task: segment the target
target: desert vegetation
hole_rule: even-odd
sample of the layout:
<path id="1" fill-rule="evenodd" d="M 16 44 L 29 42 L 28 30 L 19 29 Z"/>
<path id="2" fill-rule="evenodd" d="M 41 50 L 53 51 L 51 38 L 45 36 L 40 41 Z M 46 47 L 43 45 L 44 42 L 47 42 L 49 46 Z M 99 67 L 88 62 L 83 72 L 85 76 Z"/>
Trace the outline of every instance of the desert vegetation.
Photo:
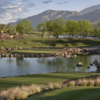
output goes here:
<path id="1" fill-rule="evenodd" d="M 24 85 L 20 87 L 17 87 L 5 90 L 0 91 L 0 100 L 14 100 L 25 99 L 29 96 L 40 93 L 46 91 L 57 89 L 70 87 L 81 86 L 100 86 L 100 77 L 98 77 L 93 79 L 91 78 L 83 78 L 75 80 L 70 80 L 68 81 L 67 79 L 67 81 L 63 83 L 59 82 L 61 83 L 56 82 L 58 83 L 50 83 L 47 85 L 37 85 L 33 84 L 28 86 L 24 86 Z"/>

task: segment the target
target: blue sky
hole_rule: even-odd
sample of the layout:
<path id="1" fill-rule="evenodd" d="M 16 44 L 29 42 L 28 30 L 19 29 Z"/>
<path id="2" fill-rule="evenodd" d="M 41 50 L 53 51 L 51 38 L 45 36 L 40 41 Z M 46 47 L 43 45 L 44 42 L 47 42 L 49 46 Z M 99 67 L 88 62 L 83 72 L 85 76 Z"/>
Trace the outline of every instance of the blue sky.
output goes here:
<path id="1" fill-rule="evenodd" d="M 76 11 L 80 11 L 86 8 L 91 6 L 100 4 L 100 0 L 0 0 L 0 23 L 2 23 L 7 24 L 7 23 L 15 21 L 19 19 L 24 18 L 38 14 L 44 11 L 52 9 L 53 10 L 63 10 Z"/>

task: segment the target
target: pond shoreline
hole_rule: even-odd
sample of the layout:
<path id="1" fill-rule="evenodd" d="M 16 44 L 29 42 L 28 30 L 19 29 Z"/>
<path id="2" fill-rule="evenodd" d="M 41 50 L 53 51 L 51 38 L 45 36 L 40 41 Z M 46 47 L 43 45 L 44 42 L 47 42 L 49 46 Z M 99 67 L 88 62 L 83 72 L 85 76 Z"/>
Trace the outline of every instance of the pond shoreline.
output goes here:
<path id="1" fill-rule="evenodd" d="M 6 53 L 0 54 L 0 57 L 16 57 L 20 58 L 21 56 L 21 58 L 28 57 L 59 57 L 67 55 L 80 54 L 86 55 L 91 54 L 100 54 L 100 49 L 98 48 L 65 48 L 61 50 L 63 51 L 62 52 L 54 53 L 29 53 L 25 54 L 15 53 Z M 44 50 L 45 50 L 45 49 L 44 48 Z M 54 50 L 55 50 L 55 49 L 54 48 Z"/>
<path id="2" fill-rule="evenodd" d="M 87 55 L 90 54 L 100 54 L 100 49 L 98 48 L 58 48 L 54 47 L 56 48 L 52 48 L 52 50 L 61 49 L 62 51 L 63 52 L 51 53 L 29 53 L 23 54 L 25 53 L 20 54 L 22 53 L 14 53 L 13 54 L 11 50 L 10 52 L 8 47 L 8 52 L 9 53 L 6 53 L 0 54 L 0 57 L 16 57 L 20 58 L 21 57 L 22 58 L 27 57 L 31 57 L 29 58 L 34 57 L 59 57 L 68 55 L 79 54 Z M 46 48 L 43 50 L 47 50 L 51 48 Z M 19 49 L 17 50 L 24 50 L 21 48 Z M 12 51 L 12 47 L 11 49 Z"/>
<path id="3" fill-rule="evenodd" d="M 0 79 L 3 79 L 3 78 L 11 78 L 11 77 L 25 77 L 25 76 L 39 75 L 39 74 L 48 74 L 48 73 L 38 73 L 38 74 L 26 74 L 26 75 L 18 75 L 18 76 L 6 76 L 6 77 L 2 77 Z M 71 72 L 65 71 L 65 72 L 52 72 L 52 73 L 70 73 Z M 94 72 L 92 71 L 92 72 L 81 72 L 81 73 L 98 73 L 95 71 Z M 71 73 L 80 73 L 80 72 L 75 72 L 75 71 L 72 71 Z M 50 74 L 50 73 L 49 74 Z"/>

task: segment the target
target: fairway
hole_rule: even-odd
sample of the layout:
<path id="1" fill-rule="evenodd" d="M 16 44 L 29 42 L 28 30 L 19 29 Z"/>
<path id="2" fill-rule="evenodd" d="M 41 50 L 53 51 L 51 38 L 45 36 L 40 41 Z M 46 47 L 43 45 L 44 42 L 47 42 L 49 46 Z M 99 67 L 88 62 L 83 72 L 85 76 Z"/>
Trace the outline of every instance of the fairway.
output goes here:
<path id="1" fill-rule="evenodd" d="M 59 49 L 33 49 L 31 50 L 15 50 L 11 52 L 14 53 L 25 54 L 29 54 L 36 53 L 34 54 L 39 53 L 57 53 L 62 51 Z"/>
<path id="2" fill-rule="evenodd" d="M 67 87 L 69 88 L 64 88 L 55 90 L 51 90 L 51 91 L 38 94 L 37 94 L 26 99 L 27 100 L 100 100 L 100 87 Z"/>
<path id="3" fill-rule="evenodd" d="M 68 79 L 76 79 L 86 77 L 91 77 L 91 78 L 95 76 L 100 75 L 100 73 L 85 73 L 71 72 L 66 72 L 64 73 L 54 73 L 40 74 L 29 75 L 17 77 L 13 77 L 3 78 L 0 79 L 0 90 L 1 90 L 13 87 L 25 85 L 38 84 L 38 85 L 45 84 L 45 85 L 50 83 L 51 82 L 63 82 Z"/>
<path id="4" fill-rule="evenodd" d="M 91 47 L 100 45 L 100 40 L 93 39 L 81 38 L 72 38 L 58 39 L 54 38 L 46 39 L 48 38 L 39 39 L 32 37 L 28 38 L 27 38 L 16 40 L 0 40 L 0 47 L 14 47 L 18 46 L 23 48 L 38 47 L 70 47 L 74 48 L 79 47 Z"/>

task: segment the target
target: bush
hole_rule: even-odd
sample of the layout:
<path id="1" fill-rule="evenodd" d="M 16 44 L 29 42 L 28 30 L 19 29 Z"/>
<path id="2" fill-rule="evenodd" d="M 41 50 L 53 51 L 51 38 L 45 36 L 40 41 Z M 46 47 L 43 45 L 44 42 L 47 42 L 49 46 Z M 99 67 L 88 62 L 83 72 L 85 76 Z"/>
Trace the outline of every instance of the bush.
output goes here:
<path id="1" fill-rule="evenodd" d="M 74 87 L 75 85 L 75 81 L 70 81 L 68 84 L 69 87 Z"/>
<path id="2" fill-rule="evenodd" d="M 94 86 L 94 80 L 92 80 L 90 79 L 88 83 L 88 86 Z"/>
<path id="3" fill-rule="evenodd" d="M 88 82 L 88 80 L 87 79 L 83 79 L 82 82 L 82 86 L 87 86 Z"/>
<path id="4" fill-rule="evenodd" d="M 68 86 L 67 83 L 66 84 L 62 84 L 62 88 L 66 88 Z"/>
<path id="5" fill-rule="evenodd" d="M 100 86 L 100 79 L 98 78 L 96 79 L 94 84 L 96 85 L 94 86 Z"/>

